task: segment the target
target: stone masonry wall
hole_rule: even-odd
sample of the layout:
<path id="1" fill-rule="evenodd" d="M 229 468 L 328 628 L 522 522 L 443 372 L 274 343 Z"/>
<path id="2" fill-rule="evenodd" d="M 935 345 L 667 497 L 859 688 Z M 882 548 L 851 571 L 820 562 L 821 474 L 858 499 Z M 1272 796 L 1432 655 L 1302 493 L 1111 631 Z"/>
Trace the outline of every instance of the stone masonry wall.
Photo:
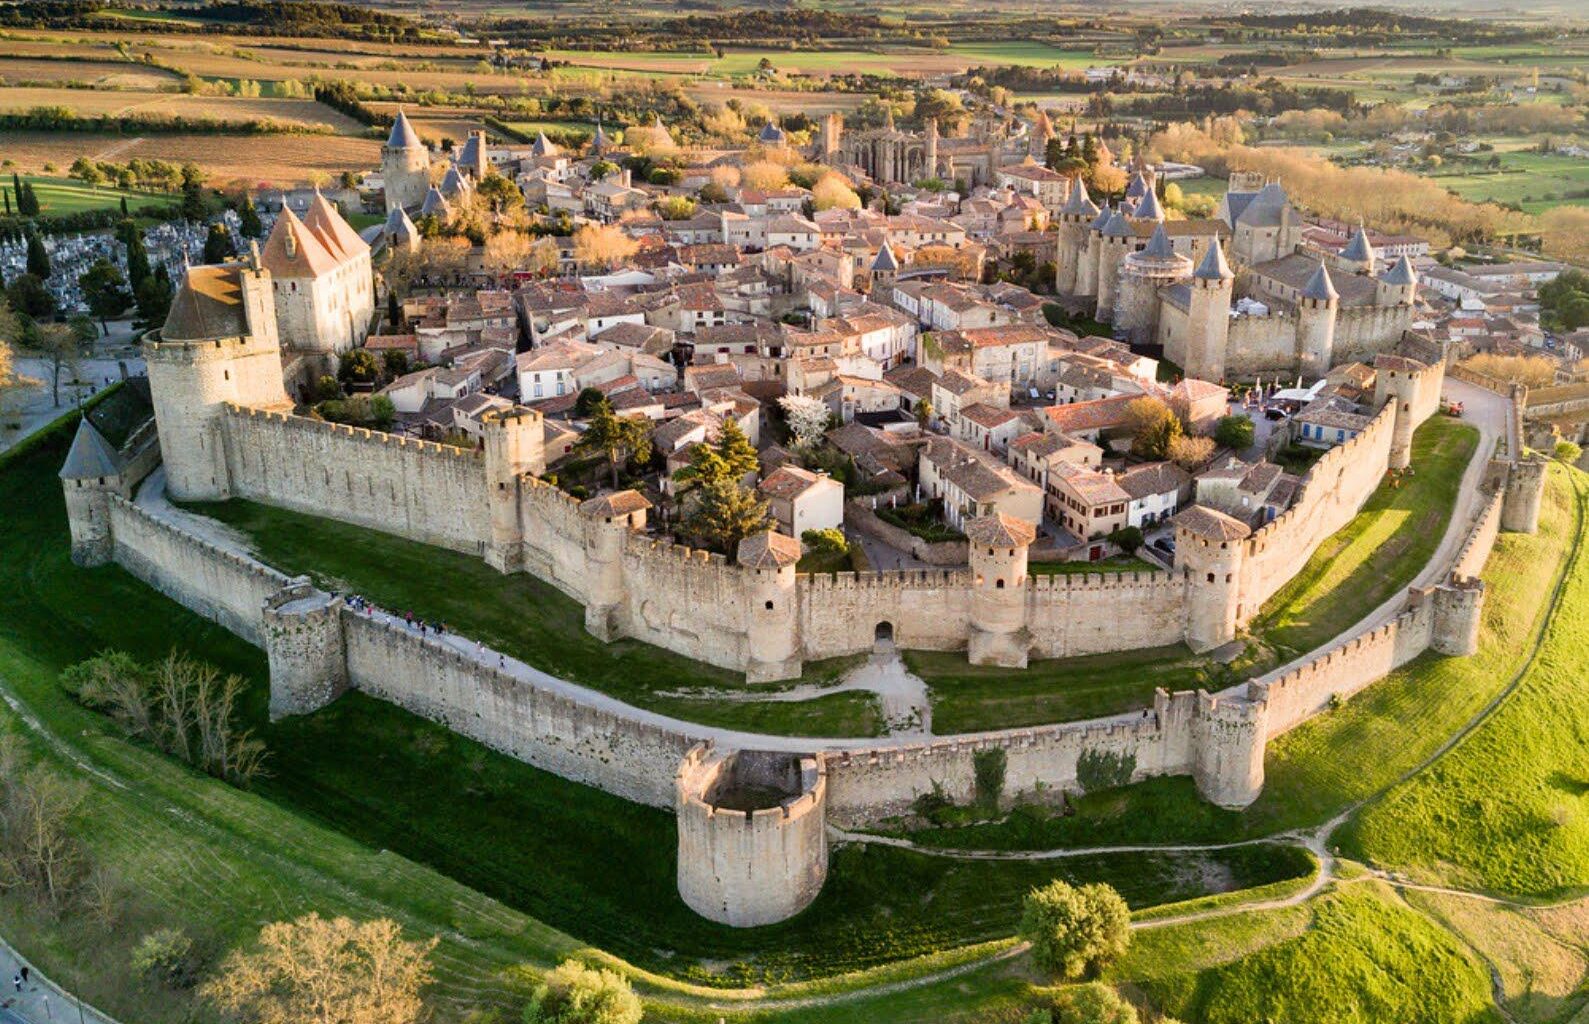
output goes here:
<path id="1" fill-rule="evenodd" d="M 289 577 L 250 558 L 218 546 L 188 532 L 118 496 L 110 496 L 109 505 L 114 560 L 134 576 L 197 613 L 216 622 L 256 646 L 262 646 L 261 611 L 267 598 L 288 584 Z"/>
<path id="2" fill-rule="evenodd" d="M 228 405 L 224 414 L 227 465 L 235 496 L 311 514 L 332 517 L 414 540 L 481 555 L 490 536 L 483 461 L 478 452 L 295 416 Z"/>
<path id="3" fill-rule="evenodd" d="M 648 806 L 670 808 L 674 805 L 674 776 L 682 757 L 700 738 L 635 721 L 631 709 L 609 710 L 591 701 L 575 700 L 519 679 L 451 648 L 443 641 L 345 609 L 342 613 L 350 684 L 358 690 L 393 703 L 506 754 L 564 778 L 583 783 Z"/>
<path id="4" fill-rule="evenodd" d="M 1254 616 L 1265 601 L 1301 569 L 1320 544 L 1350 521 L 1379 484 L 1387 468 L 1395 410 L 1389 404 L 1378 412 L 1365 430 L 1355 438 L 1326 452 L 1305 475 L 1293 506 L 1247 539 L 1243 562 L 1238 620 L 1244 622 Z"/>

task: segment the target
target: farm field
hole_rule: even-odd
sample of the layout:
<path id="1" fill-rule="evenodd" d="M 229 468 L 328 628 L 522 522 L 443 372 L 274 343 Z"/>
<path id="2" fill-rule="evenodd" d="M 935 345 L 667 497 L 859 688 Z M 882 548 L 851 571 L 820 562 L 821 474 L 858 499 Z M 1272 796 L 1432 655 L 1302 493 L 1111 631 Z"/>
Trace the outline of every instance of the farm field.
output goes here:
<path id="1" fill-rule="evenodd" d="M 273 120 L 288 124 L 329 127 L 341 134 L 361 134 L 365 127 L 350 117 L 310 99 L 218 97 L 162 92 L 121 90 L 109 91 L 23 87 L 0 87 L 0 112 L 19 113 L 39 107 L 65 107 L 82 116 L 180 116 L 240 122 L 255 120 Z"/>
<path id="2" fill-rule="evenodd" d="M 303 181 L 313 172 L 335 175 L 349 168 L 372 168 L 379 164 L 380 139 L 345 136 L 305 135 L 234 136 L 165 134 L 136 137 L 82 133 L 0 132 L 0 150 L 23 171 L 41 171 L 46 163 L 64 169 L 80 156 L 101 161 L 124 162 L 134 157 L 164 160 L 175 163 L 194 162 L 207 172 L 213 185 L 235 182 L 257 185 L 263 183 L 285 184 Z"/>
<path id="3" fill-rule="evenodd" d="M 50 82 L 74 82 L 89 83 L 100 89 L 156 90 L 176 85 L 178 77 L 162 69 L 113 60 L 52 60 L 0 57 L 0 86 L 13 86 L 25 83 L 32 85 Z"/>
<path id="4" fill-rule="evenodd" d="M 1095 57 L 1091 50 L 1062 49 L 1033 41 L 1001 43 L 954 43 L 944 50 L 884 45 L 876 49 L 782 50 L 728 48 L 721 59 L 706 51 L 691 53 L 669 53 L 562 50 L 547 51 L 549 57 L 575 66 L 655 73 L 733 77 L 754 74 L 765 57 L 779 71 L 810 74 L 855 73 L 890 71 L 905 76 L 957 73 L 974 66 L 996 64 L 1041 67 L 1061 66 L 1074 69 L 1123 62 Z"/>

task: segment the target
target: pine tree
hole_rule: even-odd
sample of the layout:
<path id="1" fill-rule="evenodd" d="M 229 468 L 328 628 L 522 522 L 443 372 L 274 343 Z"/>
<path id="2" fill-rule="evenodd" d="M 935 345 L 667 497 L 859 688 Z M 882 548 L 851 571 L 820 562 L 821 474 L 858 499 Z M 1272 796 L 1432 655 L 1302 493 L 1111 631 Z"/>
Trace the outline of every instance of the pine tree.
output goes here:
<path id="1" fill-rule="evenodd" d="M 766 528 L 769 516 L 767 503 L 757 498 L 755 492 L 742 488 L 736 480 L 718 480 L 704 483 L 692 490 L 691 506 L 685 522 L 688 531 L 718 551 L 731 554 L 743 539 Z"/>
<path id="2" fill-rule="evenodd" d="M 35 233 L 30 232 L 27 241 L 26 272 L 46 281 L 51 275 L 52 270 L 49 257 L 41 237 Z"/>

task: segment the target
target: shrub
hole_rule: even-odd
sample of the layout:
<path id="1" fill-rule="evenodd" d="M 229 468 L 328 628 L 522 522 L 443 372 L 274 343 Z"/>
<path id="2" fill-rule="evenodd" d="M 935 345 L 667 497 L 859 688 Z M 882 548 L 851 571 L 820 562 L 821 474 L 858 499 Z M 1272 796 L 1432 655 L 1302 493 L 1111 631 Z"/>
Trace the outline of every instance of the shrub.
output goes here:
<path id="1" fill-rule="evenodd" d="M 1132 554 L 1142 546 L 1143 536 L 1141 529 L 1132 525 L 1118 528 L 1109 534 L 1108 540 L 1128 555 Z"/>
<path id="2" fill-rule="evenodd" d="M 802 533 L 801 540 L 815 553 L 828 553 L 838 555 L 847 554 L 849 550 L 849 542 L 840 529 L 833 528 L 807 530 Z"/>
<path id="3" fill-rule="evenodd" d="M 1139 1018 L 1135 1008 L 1110 986 L 1095 982 L 1061 991 L 1054 999 L 1046 1020 L 1056 1024 L 1138 1024 Z"/>
<path id="4" fill-rule="evenodd" d="M 199 964 L 194 952 L 194 941 L 179 929 L 161 928 L 144 935 L 129 955 L 132 971 L 144 980 L 173 988 L 184 989 L 192 987 L 199 978 Z"/>
<path id="5" fill-rule="evenodd" d="M 1555 458 L 1564 463 L 1573 464 L 1577 462 L 1582 454 L 1582 447 L 1572 441 L 1559 441 L 1555 446 L 1554 452 Z"/>
<path id="6" fill-rule="evenodd" d="M 1236 414 L 1225 416 L 1219 420 L 1214 433 L 1214 439 L 1220 446 L 1240 450 L 1250 447 L 1255 441 L 1255 427 L 1250 417 Z"/>
<path id="7" fill-rule="evenodd" d="M 524 1015 L 525 1024 L 638 1024 L 642 1016 L 642 1005 L 625 978 L 613 971 L 592 969 L 576 961 L 565 961 L 547 975 L 543 982 L 535 991 Z"/>
<path id="8" fill-rule="evenodd" d="M 1030 891 L 1024 899 L 1020 936 L 1030 943 L 1033 960 L 1042 969 L 1062 977 L 1075 978 L 1097 972 L 1126 953 L 1131 940 L 1129 911 L 1125 902 L 1112 887 L 1101 883 L 1075 887 L 1055 879 L 1047 885 Z"/>

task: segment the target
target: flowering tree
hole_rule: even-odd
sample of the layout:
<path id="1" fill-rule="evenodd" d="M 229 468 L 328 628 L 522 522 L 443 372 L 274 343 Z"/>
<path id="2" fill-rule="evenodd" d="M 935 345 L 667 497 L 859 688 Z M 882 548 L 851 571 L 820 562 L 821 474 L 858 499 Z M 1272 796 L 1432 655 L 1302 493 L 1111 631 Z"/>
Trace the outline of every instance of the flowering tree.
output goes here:
<path id="1" fill-rule="evenodd" d="M 808 450 L 820 444 L 828 427 L 830 413 L 826 404 L 812 397 L 799 395 L 786 395 L 779 399 L 779 403 L 794 435 L 797 447 Z"/>

